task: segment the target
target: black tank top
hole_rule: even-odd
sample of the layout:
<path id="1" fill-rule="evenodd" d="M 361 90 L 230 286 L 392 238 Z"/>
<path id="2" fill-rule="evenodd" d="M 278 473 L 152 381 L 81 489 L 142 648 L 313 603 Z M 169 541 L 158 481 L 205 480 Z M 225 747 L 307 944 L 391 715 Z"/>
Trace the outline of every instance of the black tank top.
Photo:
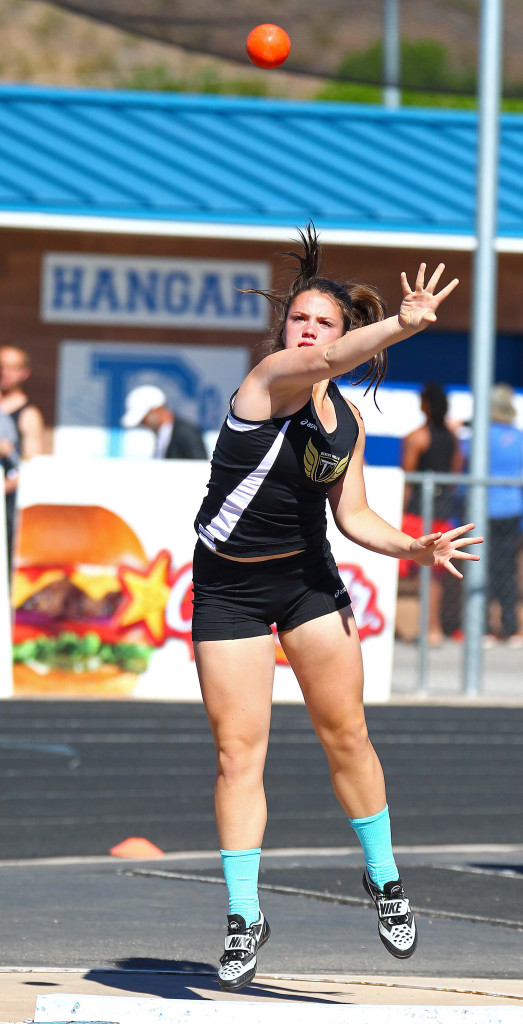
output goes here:
<path id="1" fill-rule="evenodd" d="M 21 453 L 21 446 L 22 440 L 20 430 L 18 425 L 18 421 L 21 413 L 29 407 L 33 405 L 33 403 L 27 400 L 21 407 L 13 412 L 8 414 L 14 423 L 17 434 L 17 441 L 15 446 L 19 456 Z"/>
<path id="2" fill-rule="evenodd" d="M 317 415 L 312 396 L 300 410 L 288 417 L 277 417 L 262 421 L 251 421 L 238 418 L 233 411 L 234 394 L 231 399 L 229 414 L 221 429 L 211 463 L 211 474 L 208 490 L 195 522 L 199 537 L 211 550 L 241 558 L 285 553 L 322 544 L 326 535 L 326 496 L 329 489 L 340 480 L 349 463 L 359 431 L 355 417 L 334 383 L 329 381 L 328 393 L 334 405 L 337 421 L 336 429 L 328 434 Z"/>
<path id="3" fill-rule="evenodd" d="M 453 458 L 457 443 L 454 434 L 444 425 L 427 424 L 431 437 L 430 445 L 420 457 L 417 467 L 418 471 L 432 471 L 436 473 L 446 473 L 451 472 Z M 434 517 L 444 519 L 450 515 L 449 485 L 436 485 L 434 492 Z M 419 485 L 415 485 L 406 511 L 417 515 L 421 514 L 421 489 Z"/>

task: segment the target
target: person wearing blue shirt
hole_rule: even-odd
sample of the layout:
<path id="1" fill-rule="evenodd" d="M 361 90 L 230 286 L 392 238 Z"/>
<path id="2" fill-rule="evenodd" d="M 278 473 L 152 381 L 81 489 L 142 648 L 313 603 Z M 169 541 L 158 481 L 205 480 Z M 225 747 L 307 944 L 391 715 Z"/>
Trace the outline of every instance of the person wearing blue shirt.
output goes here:
<path id="1" fill-rule="evenodd" d="M 489 602 L 497 598 L 501 607 L 502 638 L 507 639 L 511 646 L 523 646 L 523 633 L 518 630 L 518 615 L 517 552 L 521 535 L 521 519 L 523 515 L 523 488 L 516 486 L 493 486 L 488 489 L 489 555 Z M 508 384 L 497 384 L 491 389 L 489 438 L 490 450 L 489 472 L 491 476 L 519 478 L 523 482 L 523 432 L 515 426 L 516 412 L 513 389 Z M 498 639 L 495 635 L 487 633 L 486 646 Z"/>

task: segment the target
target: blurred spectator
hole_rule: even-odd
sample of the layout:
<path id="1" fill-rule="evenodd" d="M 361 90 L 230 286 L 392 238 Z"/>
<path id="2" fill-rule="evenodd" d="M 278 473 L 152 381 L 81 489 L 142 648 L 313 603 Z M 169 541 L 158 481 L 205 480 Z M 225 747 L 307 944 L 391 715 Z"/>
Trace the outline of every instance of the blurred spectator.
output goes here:
<path id="1" fill-rule="evenodd" d="M 148 428 L 156 434 L 155 458 L 180 459 L 202 459 L 207 460 L 208 456 L 200 430 L 197 426 L 179 417 L 167 406 L 165 393 L 158 387 L 151 385 L 142 385 L 131 390 L 126 397 L 124 414 L 121 419 L 121 426 L 131 428 L 140 426 Z"/>
<path id="2" fill-rule="evenodd" d="M 463 456 L 456 436 L 446 423 L 448 400 L 440 384 L 430 381 L 425 385 L 421 394 L 421 407 L 426 419 L 425 423 L 404 438 L 402 446 L 402 467 L 405 472 L 414 472 L 459 473 L 463 467 Z M 433 519 L 430 532 L 445 532 L 455 525 L 454 517 L 458 511 L 455 506 L 456 489 L 446 485 L 436 484 L 434 490 Z M 443 577 L 447 574 L 437 568 L 432 571 L 430 593 L 429 620 L 429 643 L 434 646 L 440 645 L 445 637 L 441 621 L 441 611 L 443 596 Z M 421 512 L 421 485 L 405 484 L 405 511 L 402 528 L 406 532 L 418 537 L 425 532 Z M 400 576 L 404 577 L 417 567 L 410 562 L 402 561 L 400 565 Z"/>
<path id="3" fill-rule="evenodd" d="M 28 353 L 19 348 L 10 346 L 1 346 L 0 351 L 0 411 L 8 415 L 15 425 L 17 436 L 16 448 L 21 458 L 28 458 L 42 453 L 44 441 L 44 422 L 41 412 L 25 393 L 24 386 L 30 375 L 31 370 Z"/>
<path id="4" fill-rule="evenodd" d="M 520 538 L 520 521 L 523 514 L 523 490 L 515 486 L 495 486 L 488 489 L 489 557 L 488 584 L 488 601 L 498 599 L 501 609 L 501 634 L 487 633 L 485 640 L 486 647 L 500 638 L 507 639 L 511 646 L 523 647 L 523 636 L 518 628 L 517 604 L 518 600 L 517 569 L 517 551 Z M 490 398 L 489 455 L 489 472 L 491 476 L 512 477 L 523 481 L 523 432 L 514 425 L 516 414 L 513 389 L 506 383 L 493 385 Z"/>
<path id="5" fill-rule="evenodd" d="M 7 525 L 8 563 L 10 569 L 15 519 L 16 493 L 18 482 L 18 466 L 20 458 L 28 458 L 42 453 L 44 438 L 44 421 L 39 409 L 30 400 L 23 387 L 30 376 L 30 363 L 28 354 L 20 348 L 5 345 L 0 348 L 0 432 L 2 443 L 1 457 L 4 462 Z"/>

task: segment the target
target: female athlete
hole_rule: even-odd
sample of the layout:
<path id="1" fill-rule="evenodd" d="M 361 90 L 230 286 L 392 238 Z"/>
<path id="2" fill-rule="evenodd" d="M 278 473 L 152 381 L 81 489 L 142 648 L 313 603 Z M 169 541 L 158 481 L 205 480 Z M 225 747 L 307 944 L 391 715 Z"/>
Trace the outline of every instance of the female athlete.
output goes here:
<path id="1" fill-rule="evenodd" d="M 454 280 L 436 292 L 445 265 L 440 264 L 425 285 L 425 264 L 421 264 L 413 290 L 402 273 L 403 297 L 398 315 L 385 319 L 383 302 L 370 287 L 343 286 L 319 276 L 320 249 L 312 223 L 300 236 L 299 271 L 285 295 L 265 294 L 279 313 L 272 335 L 273 349 L 247 376 L 233 397 L 213 455 L 210 483 L 195 523 L 199 538 L 195 549 L 193 636 L 199 680 L 217 751 L 215 810 L 224 873 L 229 895 L 228 929 L 217 978 L 225 991 L 239 991 L 256 973 L 257 951 L 269 939 L 270 928 L 259 907 L 257 887 L 260 853 L 267 817 L 263 776 L 269 733 L 275 650 L 271 624 L 276 623 L 281 645 L 298 680 L 314 729 L 327 755 L 333 789 L 362 846 L 366 865 L 362 884 L 377 908 L 379 936 L 391 954 L 402 959 L 413 955 L 417 941 L 415 922 L 394 860 L 383 771 L 367 734 L 363 704 L 363 675 L 360 645 L 349 597 L 340 578 L 326 538 L 326 502 L 328 498 L 338 530 L 355 543 L 376 552 L 430 566 L 440 565 L 460 578 L 451 560 L 478 559 L 462 547 L 482 542 L 480 537 L 464 537 L 474 524 L 414 539 L 385 522 L 367 505 L 363 474 L 365 430 L 357 408 L 343 399 L 333 379 L 369 361 L 366 378 L 377 387 L 386 371 L 386 349 L 435 322 L 437 309 L 459 283 Z"/>

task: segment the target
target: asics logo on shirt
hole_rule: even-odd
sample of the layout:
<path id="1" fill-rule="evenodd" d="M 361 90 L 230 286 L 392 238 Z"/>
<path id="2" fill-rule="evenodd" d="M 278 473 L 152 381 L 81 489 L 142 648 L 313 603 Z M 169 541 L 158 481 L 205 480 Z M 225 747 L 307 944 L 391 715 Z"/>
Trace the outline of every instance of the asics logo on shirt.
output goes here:
<path id="1" fill-rule="evenodd" d="M 341 458 L 326 452 L 319 452 L 314 445 L 311 438 L 308 439 L 304 455 L 304 467 L 306 475 L 314 482 L 322 482 L 326 483 L 331 482 L 338 478 L 345 470 L 349 461 L 349 455 Z"/>
<path id="2" fill-rule="evenodd" d="M 303 419 L 300 423 L 301 426 L 305 426 L 316 431 L 318 430 L 318 428 L 316 424 L 312 423 L 306 419 Z"/>

